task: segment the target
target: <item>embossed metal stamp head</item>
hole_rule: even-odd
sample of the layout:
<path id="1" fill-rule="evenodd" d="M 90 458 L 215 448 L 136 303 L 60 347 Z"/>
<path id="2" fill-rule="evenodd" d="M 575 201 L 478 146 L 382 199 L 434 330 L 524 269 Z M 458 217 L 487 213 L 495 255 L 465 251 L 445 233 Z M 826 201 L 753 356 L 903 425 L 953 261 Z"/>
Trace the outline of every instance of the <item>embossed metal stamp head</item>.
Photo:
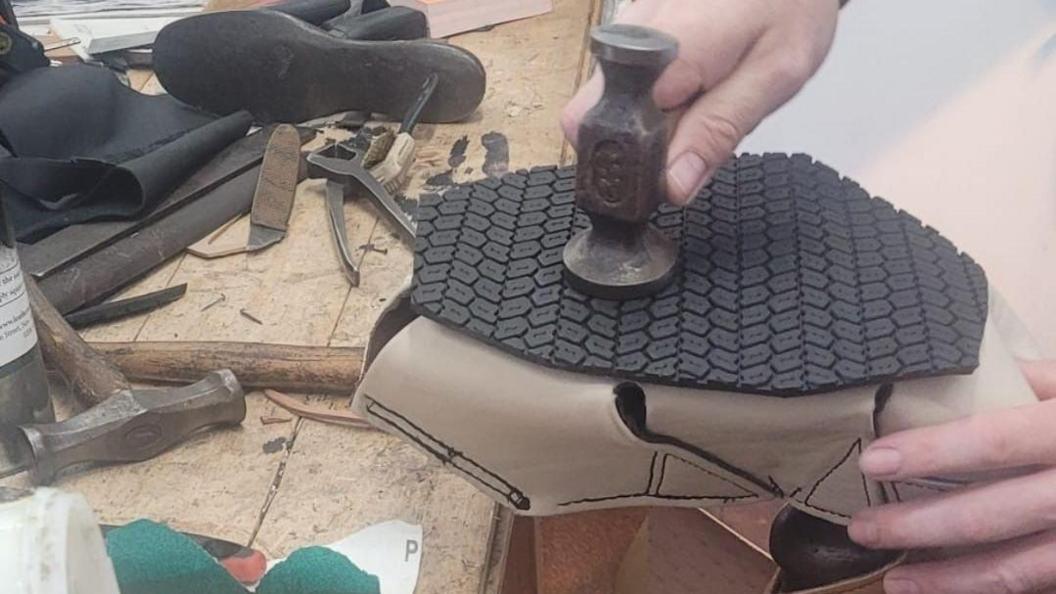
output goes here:
<path id="1" fill-rule="evenodd" d="M 677 41 L 666 34 L 644 27 L 616 24 L 596 28 L 592 33 L 592 46 L 605 78 L 605 90 L 597 105 L 586 114 L 579 130 L 576 203 L 591 219 L 591 228 L 574 236 L 566 246 L 564 254 L 566 277 L 572 286 L 592 296 L 616 299 L 640 297 L 662 289 L 671 278 L 677 259 L 677 249 L 673 242 L 648 224 L 649 218 L 663 200 L 665 189 L 662 172 L 666 159 L 667 136 L 664 115 L 652 101 L 651 90 L 664 69 L 677 55 Z"/>

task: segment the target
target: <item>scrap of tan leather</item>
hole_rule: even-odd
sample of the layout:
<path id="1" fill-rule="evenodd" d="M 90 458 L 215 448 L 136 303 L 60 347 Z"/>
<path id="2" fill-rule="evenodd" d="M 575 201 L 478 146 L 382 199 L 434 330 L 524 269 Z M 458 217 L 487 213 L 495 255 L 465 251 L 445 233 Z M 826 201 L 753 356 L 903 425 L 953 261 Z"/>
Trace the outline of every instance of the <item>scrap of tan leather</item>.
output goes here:
<path id="1" fill-rule="evenodd" d="M 781 574 L 778 570 L 763 594 L 884 594 L 883 581 L 884 577 L 889 571 L 902 564 L 905 560 L 904 554 L 896 560 L 882 568 L 872 573 L 826 586 L 807 590 L 789 591 L 780 589 Z"/>
<path id="2" fill-rule="evenodd" d="M 186 250 L 191 254 L 204 259 L 213 259 L 247 252 L 247 246 L 250 229 L 249 224 L 249 217 L 240 215 L 222 226 L 208 236 L 189 246 Z"/>
<path id="3" fill-rule="evenodd" d="M 361 417 L 351 412 L 313 406 L 303 403 L 294 398 L 275 390 L 265 389 L 264 394 L 269 400 L 291 413 L 299 416 L 320 422 L 370 430 L 377 429 Z"/>

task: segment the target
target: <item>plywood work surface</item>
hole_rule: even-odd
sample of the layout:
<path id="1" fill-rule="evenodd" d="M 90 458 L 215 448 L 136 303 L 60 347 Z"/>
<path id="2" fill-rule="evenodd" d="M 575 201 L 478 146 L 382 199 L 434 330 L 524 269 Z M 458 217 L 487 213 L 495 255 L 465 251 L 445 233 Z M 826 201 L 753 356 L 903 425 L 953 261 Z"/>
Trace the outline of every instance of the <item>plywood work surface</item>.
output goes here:
<path id="1" fill-rule="evenodd" d="M 497 510 L 489 498 L 397 439 L 387 435 L 297 419 L 256 393 L 248 394 L 249 414 L 240 428 L 208 432 L 150 462 L 133 465 L 93 469 L 62 477 L 56 487 L 85 494 L 104 523 L 120 523 L 143 517 L 167 522 L 176 528 L 247 543 L 276 558 L 305 545 L 329 543 L 372 523 L 396 519 L 422 524 L 425 537 L 418 593 L 474 594 L 497 582 L 488 572 L 490 554 L 502 554 L 502 543 L 492 543 Z M 88 331 L 85 337 L 97 341 L 170 341 L 219 340 L 343 346 L 363 345 L 378 314 L 411 273 L 411 254 L 368 203 L 345 202 L 351 246 L 374 246 L 359 251 L 362 285 L 351 289 L 344 278 L 330 235 L 321 180 L 300 183 L 286 240 L 260 253 L 208 260 L 186 255 L 167 264 L 125 293 L 131 295 L 188 282 L 188 295 L 154 313 Z M 459 181 L 563 159 L 563 140 L 558 124 L 559 111 L 579 83 L 586 31 L 595 13 L 594 1 L 556 0 L 553 13 L 457 37 L 451 41 L 477 53 L 488 71 L 488 92 L 480 109 L 469 121 L 451 125 L 420 125 L 415 133 L 420 147 L 418 166 L 405 193 L 410 197 Z M 318 406 L 347 407 L 350 399 L 300 394 Z M 157 83 L 149 73 L 135 72 L 132 84 L 149 93 Z M 260 417 L 288 417 L 290 422 L 263 424 Z M 24 479 L 14 478 L 2 483 L 17 486 Z"/>

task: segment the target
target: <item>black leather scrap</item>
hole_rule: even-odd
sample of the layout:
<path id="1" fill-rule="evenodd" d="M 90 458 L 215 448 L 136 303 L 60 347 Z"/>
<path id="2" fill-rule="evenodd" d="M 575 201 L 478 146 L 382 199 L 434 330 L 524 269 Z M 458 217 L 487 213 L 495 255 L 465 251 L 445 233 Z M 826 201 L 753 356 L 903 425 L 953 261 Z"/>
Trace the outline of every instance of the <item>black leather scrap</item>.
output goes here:
<path id="1" fill-rule="evenodd" d="M 154 209 L 174 188 L 215 155 L 247 133 L 252 119 L 244 112 L 220 118 L 182 104 L 168 96 L 147 96 L 123 86 L 109 69 L 86 65 L 70 65 L 54 68 L 38 68 L 20 74 L 0 87 L 0 186 L 6 209 L 19 241 L 33 242 L 73 224 L 103 220 L 136 220 Z"/>
<path id="2" fill-rule="evenodd" d="M 451 188 L 443 197 L 425 197 L 420 206 L 412 304 L 418 313 L 517 356 L 551 367 L 647 382 L 779 396 L 796 396 L 914 377 L 969 373 L 976 367 L 987 313 L 987 282 L 982 268 L 937 232 L 806 155 L 743 155 L 725 166 L 688 209 L 661 208 L 653 223 L 681 242 L 681 271 L 675 282 L 653 297 L 622 302 L 590 298 L 565 285 L 561 251 L 572 233 L 590 222 L 574 205 L 574 168 L 541 168 Z"/>

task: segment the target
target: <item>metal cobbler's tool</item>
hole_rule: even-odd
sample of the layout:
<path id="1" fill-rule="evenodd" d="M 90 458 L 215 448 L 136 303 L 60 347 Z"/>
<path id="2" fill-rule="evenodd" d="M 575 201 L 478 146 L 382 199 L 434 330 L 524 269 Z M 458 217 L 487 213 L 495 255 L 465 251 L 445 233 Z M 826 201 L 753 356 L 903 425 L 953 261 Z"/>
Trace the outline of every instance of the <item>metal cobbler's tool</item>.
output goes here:
<path id="1" fill-rule="evenodd" d="M 567 281 L 579 291 L 597 297 L 613 299 L 629 299 L 656 293 L 672 279 L 679 252 L 674 242 L 649 224 L 649 217 L 665 197 L 662 171 L 666 158 L 666 133 L 663 114 L 651 100 L 652 86 L 677 53 L 677 41 L 668 35 L 647 28 L 627 25 L 607 25 L 592 32 L 592 48 L 605 75 L 605 92 L 598 104 L 586 116 L 579 129 L 576 204 L 590 216 L 591 227 L 573 237 L 564 248 L 564 261 Z"/>
<path id="2" fill-rule="evenodd" d="M 45 359 L 65 376 L 73 394 L 93 408 L 58 423 L 23 424 L 19 426 L 20 449 L 28 453 L 17 463 L 0 467 L 0 478 L 26 470 L 34 484 L 50 483 L 63 468 L 82 463 L 99 462 L 107 463 L 141 461 L 154 457 L 207 426 L 241 423 L 247 413 L 244 393 L 233 373 L 228 370 L 213 371 L 196 384 L 177 388 L 142 389 L 132 388 L 125 376 L 100 354 L 84 342 L 55 309 L 32 280 L 27 278 L 26 287 Z"/>
<path id="3" fill-rule="evenodd" d="M 265 151 L 251 211 L 251 228 L 247 247 L 247 251 L 257 251 L 281 241 L 285 235 L 295 196 L 300 162 L 300 151 L 301 141 L 297 130 L 293 125 L 281 124 L 272 132 Z"/>
<path id="4" fill-rule="evenodd" d="M 415 238 L 416 226 L 384 187 L 363 165 L 365 151 L 346 143 L 336 143 L 310 154 L 307 159 L 309 178 L 326 178 L 326 198 L 334 235 L 347 277 L 353 286 L 359 286 L 359 273 L 353 260 L 347 236 L 343 207 L 345 195 L 350 187 L 362 188 L 384 216 L 393 224 L 402 239 L 412 245 Z"/>
<path id="5" fill-rule="evenodd" d="M 224 424 L 237 425 L 245 418 L 246 410 L 245 395 L 231 371 L 222 370 L 211 373 L 200 382 L 180 388 L 135 389 L 120 392 L 94 408 L 57 423 L 20 426 L 32 455 L 26 468 L 0 469 L 0 477 L 27 469 L 34 484 L 49 484 L 63 468 L 88 462 L 105 463 L 142 461 L 155 457 L 205 427 Z"/>
<path id="6" fill-rule="evenodd" d="M 66 321 L 74 328 L 79 329 L 98 324 L 107 323 L 135 315 L 150 312 L 163 306 L 178 300 L 186 294 L 188 284 L 184 283 L 179 285 L 130 298 L 114 300 L 87 307 L 65 315 Z"/>

